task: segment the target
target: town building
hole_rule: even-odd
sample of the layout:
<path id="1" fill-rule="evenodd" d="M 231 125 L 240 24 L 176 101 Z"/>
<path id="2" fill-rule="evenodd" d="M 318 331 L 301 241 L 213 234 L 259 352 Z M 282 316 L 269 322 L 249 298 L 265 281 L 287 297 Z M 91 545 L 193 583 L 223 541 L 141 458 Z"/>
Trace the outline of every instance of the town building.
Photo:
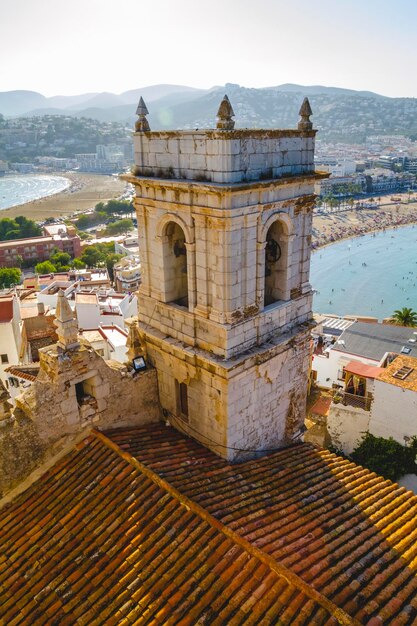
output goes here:
<path id="1" fill-rule="evenodd" d="M 129 256 L 123 258 L 115 264 L 113 268 L 115 289 L 119 292 L 128 293 L 132 293 L 138 290 L 141 279 L 141 266 L 139 256 Z"/>
<path id="2" fill-rule="evenodd" d="M 337 332 L 337 328 L 326 326 L 327 334 L 334 337 L 334 341 L 327 341 L 327 346 L 324 350 L 316 351 L 313 357 L 313 369 L 316 373 L 316 381 L 318 386 L 329 389 L 344 382 L 344 367 L 352 361 L 359 361 L 365 365 L 378 366 L 385 366 L 392 356 L 400 354 L 417 357 L 417 333 L 411 328 L 389 324 L 358 322 L 352 323 L 352 320 L 344 320 L 348 325 L 341 334 Z"/>
<path id="3" fill-rule="evenodd" d="M 316 427 L 305 436 L 307 440 L 324 445 L 324 441 L 330 441 L 333 446 L 347 454 L 354 450 L 366 432 L 386 438 L 392 437 L 403 445 L 417 434 L 417 390 L 414 373 L 417 363 L 417 332 L 410 328 L 387 324 L 356 322 L 350 324 L 342 333 L 316 346 L 313 356 L 313 377 L 317 385 L 334 391 L 325 420 L 310 415 Z M 404 379 L 397 374 L 404 368 Z"/>
<path id="4" fill-rule="evenodd" d="M 120 241 L 115 241 L 115 253 L 116 253 L 128 256 L 138 256 L 139 254 L 138 236 L 137 232 L 125 238 Z"/>
<path id="5" fill-rule="evenodd" d="M 30 238 L 5 241 L 0 242 L 0 266 L 7 267 L 15 267 L 18 263 L 19 256 L 25 261 L 32 261 L 34 265 L 40 261 L 48 260 L 54 249 L 68 253 L 73 259 L 81 254 L 81 241 L 78 235 L 57 235 L 50 236 L 42 236 Z"/>
<path id="6" fill-rule="evenodd" d="M 9 364 L 17 364 L 20 362 L 22 346 L 22 328 L 23 324 L 20 313 L 19 302 L 16 295 L 9 295 L 4 297 L 0 297 L 0 379 L 5 380 L 5 370 Z"/>
<path id="7" fill-rule="evenodd" d="M 79 335 L 84 339 L 106 360 L 111 359 L 123 363 L 127 361 L 128 348 L 127 344 L 128 334 L 124 329 L 116 325 L 101 325 L 96 329 L 92 329 L 84 331 L 80 331 Z"/>

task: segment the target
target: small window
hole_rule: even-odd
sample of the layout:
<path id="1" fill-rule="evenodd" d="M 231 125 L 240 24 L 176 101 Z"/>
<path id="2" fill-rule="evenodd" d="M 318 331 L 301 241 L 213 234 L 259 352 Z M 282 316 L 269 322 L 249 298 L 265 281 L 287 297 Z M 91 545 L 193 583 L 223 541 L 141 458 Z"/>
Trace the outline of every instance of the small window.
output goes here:
<path id="1" fill-rule="evenodd" d="M 180 383 L 179 386 L 179 410 L 182 417 L 188 418 L 188 388 L 186 384 L 184 383 Z"/>
<path id="2" fill-rule="evenodd" d="M 1 363 L 3 364 L 7 364 L 9 363 L 8 356 L 7 354 L 2 354 L 0 355 Z"/>
<path id="3" fill-rule="evenodd" d="M 83 382 L 80 382 L 75 384 L 75 389 L 77 401 L 78 405 L 81 405 L 86 395 L 84 389 Z"/>

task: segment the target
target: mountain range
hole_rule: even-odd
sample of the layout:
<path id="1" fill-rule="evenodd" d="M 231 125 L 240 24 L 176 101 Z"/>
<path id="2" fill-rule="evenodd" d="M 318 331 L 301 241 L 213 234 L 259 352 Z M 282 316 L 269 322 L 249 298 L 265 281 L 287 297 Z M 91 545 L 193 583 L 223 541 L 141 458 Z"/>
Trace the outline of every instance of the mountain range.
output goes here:
<path id="1" fill-rule="evenodd" d="M 371 92 L 316 85 L 308 86 L 288 84 L 255 89 L 229 83 L 224 86 L 201 89 L 180 85 L 161 84 L 143 87 L 116 94 L 110 92 L 48 97 L 34 91 L 18 91 L 0 92 L 0 113 L 7 117 L 53 115 L 64 115 L 76 117 L 86 117 L 108 122 L 121 122 L 133 127 L 136 108 L 140 95 L 144 98 L 150 112 L 148 119 L 152 129 L 205 128 L 214 126 L 217 110 L 223 95 L 227 93 L 236 114 L 236 127 L 294 127 L 298 119 L 298 111 L 304 96 L 308 95 L 314 114 L 313 121 L 322 139 L 360 141 L 370 134 L 404 134 L 408 136 L 417 135 L 417 98 L 391 98 Z"/>

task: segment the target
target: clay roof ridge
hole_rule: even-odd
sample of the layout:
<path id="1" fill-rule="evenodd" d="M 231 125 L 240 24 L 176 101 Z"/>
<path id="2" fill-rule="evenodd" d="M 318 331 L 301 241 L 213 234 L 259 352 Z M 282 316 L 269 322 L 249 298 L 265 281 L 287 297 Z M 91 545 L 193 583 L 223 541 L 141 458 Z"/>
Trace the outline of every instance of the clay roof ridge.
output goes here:
<path id="1" fill-rule="evenodd" d="M 359 622 L 303 580 L 299 576 L 245 539 L 215 518 L 205 509 L 182 493 L 148 467 L 136 459 L 129 453 L 123 450 L 116 444 L 101 432 L 93 430 L 92 434 L 109 448 L 151 480 L 159 487 L 165 491 L 219 532 L 226 536 L 252 556 L 256 558 L 286 581 L 322 607 L 336 619 L 338 623 L 347 626 L 359 626 Z"/>

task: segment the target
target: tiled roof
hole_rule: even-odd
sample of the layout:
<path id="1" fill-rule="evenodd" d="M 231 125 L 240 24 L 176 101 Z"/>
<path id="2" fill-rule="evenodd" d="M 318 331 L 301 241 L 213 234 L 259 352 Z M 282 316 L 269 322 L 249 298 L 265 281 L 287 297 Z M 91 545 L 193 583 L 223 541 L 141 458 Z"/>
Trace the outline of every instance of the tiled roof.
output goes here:
<path id="1" fill-rule="evenodd" d="M 328 396 L 320 396 L 314 404 L 310 410 L 310 413 L 322 416 L 327 416 L 329 413 L 330 406 L 332 402 L 332 397 Z"/>
<path id="2" fill-rule="evenodd" d="M 377 377 L 378 380 L 406 389 L 413 391 L 417 391 L 417 358 L 398 355 L 387 368 L 383 369 L 381 373 Z M 403 378 L 398 378 L 394 376 L 401 368 L 406 368 L 411 371 Z"/>
<path id="3" fill-rule="evenodd" d="M 180 493 L 149 469 L 125 454 L 100 434 L 93 434 L 76 447 L 41 478 L 0 511 L 0 623 L 9 626 L 89 624 L 94 625 L 218 625 L 287 625 L 356 624 L 343 611 L 292 572 L 217 520 L 206 510 Z"/>
<path id="4" fill-rule="evenodd" d="M 40 369 L 39 364 L 29 364 L 27 365 L 20 365 L 10 366 L 4 369 L 5 371 L 13 376 L 19 377 L 31 382 L 35 381 Z"/>
<path id="5" fill-rule="evenodd" d="M 111 439 L 156 472 L 177 489 L 239 535 L 300 577 L 359 622 L 371 626 L 417 624 L 417 497 L 396 484 L 327 451 L 303 444 L 272 453 L 255 461 L 229 465 L 199 444 L 168 427 L 157 425 L 140 429 L 114 431 L 107 434 Z"/>

